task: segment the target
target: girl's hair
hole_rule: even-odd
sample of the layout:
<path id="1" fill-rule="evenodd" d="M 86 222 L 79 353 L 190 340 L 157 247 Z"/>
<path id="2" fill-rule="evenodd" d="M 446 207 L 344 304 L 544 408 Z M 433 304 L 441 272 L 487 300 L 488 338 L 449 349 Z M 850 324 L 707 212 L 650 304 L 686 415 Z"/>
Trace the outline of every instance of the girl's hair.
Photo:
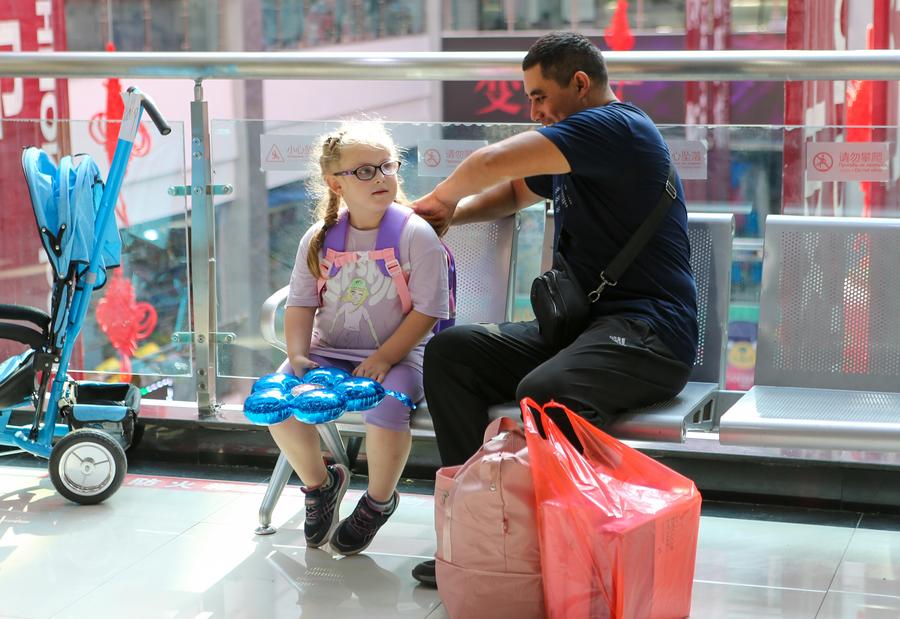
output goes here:
<path id="1" fill-rule="evenodd" d="M 323 246 L 327 230 L 337 223 L 340 209 L 343 201 L 340 195 L 331 190 L 323 177 L 340 171 L 340 163 L 344 148 L 353 145 L 364 145 L 388 150 L 392 158 L 399 160 L 401 152 L 381 122 L 369 120 L 346 121 L 337 131 L 321 136 L 313 152 L 313 160 L 318 160 L 318 170 L 311 174 L 309 183 L 311 191 L 318 199 L 315 215 L 317 220 L 323 223 L 310 240 L 307 258 L 307 266 L 315 278 L 321 278 L 319 254 Z M 407 203 L 398 175 L 398 190 L 395 201 L 399 203 Z"/>

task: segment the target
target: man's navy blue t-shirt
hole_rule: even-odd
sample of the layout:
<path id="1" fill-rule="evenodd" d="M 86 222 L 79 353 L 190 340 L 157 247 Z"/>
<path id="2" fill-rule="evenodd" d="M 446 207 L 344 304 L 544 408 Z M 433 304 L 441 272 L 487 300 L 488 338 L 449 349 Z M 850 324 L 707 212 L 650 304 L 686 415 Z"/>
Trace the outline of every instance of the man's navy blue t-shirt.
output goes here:
<path id="1" fill-rule="evenodd" d="M 655 125 L 645 113 L 632 105 L 618 102 L 576 113 L 559 122 L 537 130 L 553 142 L 566 158 L 572 171 L 562 175 L 528 177 L 526 182 L 532 191 L 554 201 L 558 247 L 585 290 L 593 290 L 600 283 L 600 274 L 619 252 L 659 202 L 667 179 L 670 156 L 667 146 Z M 692 367 L 695 359 L 698 335 L 695 284 L 689 260 L 690 248 L 687 233 L 687 215 L 682 184 L 676 174 L 677 197 L 657 231 L 613 287 L 606 287 L 592 309 L 592 316 L 613 314 L 632 317 L 647 322 L 678 359 Z"/>

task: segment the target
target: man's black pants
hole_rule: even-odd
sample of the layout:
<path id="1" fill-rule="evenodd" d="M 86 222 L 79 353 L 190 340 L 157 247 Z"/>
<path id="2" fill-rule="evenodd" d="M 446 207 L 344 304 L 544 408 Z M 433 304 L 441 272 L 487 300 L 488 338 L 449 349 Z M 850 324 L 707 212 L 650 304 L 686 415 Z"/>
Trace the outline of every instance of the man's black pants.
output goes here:
<path id="1" fill-rule="evenodd" d="M 598 318 L 571 344 L 560 351 L 548 347 L 541 339 L 536 321 L 457 326 L 437 334 L 426 346 L 424 362 L 424 388 L 443 466 L 465 463 L 482 444 L 484 431 L 489 422 L 488 410 L 490 406 L 530 397 L 541 404 L 555 399 L 599 427 L 618 413 L 666 400 L 677 395 L 687 382 L 692 368 L 679 361 L 643 321 L 616 316 Z M 575 442 L 571 427 L 561 422 L 561 429 Z"/>

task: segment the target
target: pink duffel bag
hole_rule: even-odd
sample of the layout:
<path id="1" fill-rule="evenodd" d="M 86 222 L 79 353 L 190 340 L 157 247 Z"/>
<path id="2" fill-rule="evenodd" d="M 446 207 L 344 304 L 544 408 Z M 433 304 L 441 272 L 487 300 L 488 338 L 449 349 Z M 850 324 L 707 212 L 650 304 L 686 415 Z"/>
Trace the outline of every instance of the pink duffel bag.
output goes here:
<path id="1" fill-rule="evenodd" d="M 439 596 L 452 619 L 461 619 L 489 617 L 523 619 L 544 617 L 544 606 L 534 490 L 524 432 L 512 418 L 500 418 L 491 423 L 486 430 L 483 447 L 463 465 L 438 469 L 435 490 L 435 524 L 437 537 L 436 572 Z"/>

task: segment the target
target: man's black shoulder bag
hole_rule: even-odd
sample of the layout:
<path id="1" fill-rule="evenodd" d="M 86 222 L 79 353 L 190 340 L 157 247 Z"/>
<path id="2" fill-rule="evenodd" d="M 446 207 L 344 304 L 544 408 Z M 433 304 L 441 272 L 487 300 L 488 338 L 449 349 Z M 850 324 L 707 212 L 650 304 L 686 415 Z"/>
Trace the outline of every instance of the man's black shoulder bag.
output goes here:
<path id="1" fill-rule="evenodd" d="M 671 204 L 677 197 L 674 178 L 674 166 L 670 163 L 668 177 L 664 190 L 656 207 L 606 269 L 601 272 L 599 285 L 587 295 L 560 252 L 555 252 L 553 268 L 535 279 L 532 285 L 530 297 L 533 310 L 538 321 L 541 335 L 545 342 L 552 347 L 561 349 L 569 345 L 588 325 L 590 313 L 590 304 L 596 301 L 606 286 L 615 286 L 619 278 L 640 252 L 653 235 L 665 217 Z"/>

